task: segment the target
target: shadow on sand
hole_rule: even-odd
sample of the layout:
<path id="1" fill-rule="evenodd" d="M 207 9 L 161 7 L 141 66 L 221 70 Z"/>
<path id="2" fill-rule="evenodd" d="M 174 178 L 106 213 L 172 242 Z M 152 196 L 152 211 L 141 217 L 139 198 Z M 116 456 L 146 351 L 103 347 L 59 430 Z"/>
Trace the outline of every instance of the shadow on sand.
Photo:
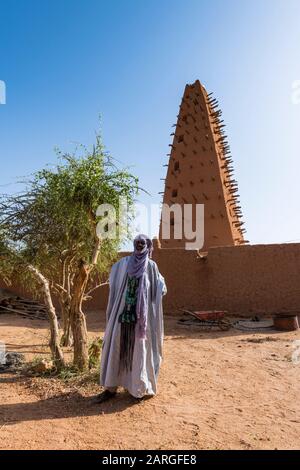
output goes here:
<path id="1" fill-rule="evenodd" d="M 0 426 L 14 424 L 18 422 L 35 421 L 55 419 L 94 416 L 98 415 L 119 413 L 133 406 L 141 406 L 141 402 L 132 397 L 126 391 L 117 393 L 116 397 L 102 404 L 96 404 L 94 401 L 95 397 L 86 397 L 77 392 L 69 393 L 38 401 L 23 403 L 16 403 L 0 405 Z"/>

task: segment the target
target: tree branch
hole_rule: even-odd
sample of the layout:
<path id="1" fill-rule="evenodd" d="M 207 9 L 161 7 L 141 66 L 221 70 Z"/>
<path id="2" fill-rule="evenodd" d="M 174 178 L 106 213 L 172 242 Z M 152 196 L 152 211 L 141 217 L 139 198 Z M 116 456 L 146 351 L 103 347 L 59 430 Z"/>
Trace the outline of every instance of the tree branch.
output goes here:
<path id="1" fill-rule="evenodd" d="M 94 287 L 87 292 L 86 291 L 85 296 L 89 296 L 92 292 L 101 287 L 105 285 L 108 285 L 109 283 L 108 279 L 106 282 L 102 283 L 99 284 Z"/>

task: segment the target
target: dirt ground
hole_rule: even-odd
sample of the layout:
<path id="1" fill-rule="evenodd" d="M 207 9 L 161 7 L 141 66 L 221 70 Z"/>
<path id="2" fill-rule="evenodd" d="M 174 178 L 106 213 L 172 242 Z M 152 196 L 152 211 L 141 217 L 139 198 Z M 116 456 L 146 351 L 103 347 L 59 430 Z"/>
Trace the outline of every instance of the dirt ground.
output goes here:
<path id="1" fill-rule="evenodd" d="M 60 381 L 52 379 L 32 378 L 10 374 L 0 374 L 0 449 L 276 449 L 296 449 L 300 447 L 300 405 L 299 382 L 300 366 L 292 363 L 293 341 L 300 338 L 299 332 L 285 333 L 248 333 L 237 331 L 204 333 L 191 327 L 182 327 L 177 324 L 177 317 L 165 316 L 164 360 L 159 379 L 159 392 L 157 397 L 137 403 L 123 390 L 114 401 L 95 406 L 91 397 L 101 389 L 95 384 L 83 385 L 75 390 Z M 0 315 L 0 341 L 5 342 L 9 351 L 23 352 L 29 360 L 37 356 L 47 357 L 47 322 L 36 320 L 23 319 L 17 316 Z M 92 313 L 88 315 L 89 334 L 92 338 L 103 334 L 104 314 Z"/>

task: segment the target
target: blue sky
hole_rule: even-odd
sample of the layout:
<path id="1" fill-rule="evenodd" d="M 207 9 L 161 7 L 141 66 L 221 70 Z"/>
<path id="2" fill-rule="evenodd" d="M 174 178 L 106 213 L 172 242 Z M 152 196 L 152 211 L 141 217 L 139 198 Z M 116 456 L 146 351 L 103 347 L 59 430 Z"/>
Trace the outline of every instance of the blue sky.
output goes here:
<path id="1" fill-rule="evenodd" d="M 300 0 L 256 0 L 249 2 L 238 0 L 152 0 L 148 2 L 141 0 L 0 0 L 0 79 L 6 82 L 8 103 L 0 106 L 0 152 L 1 162 L 0 183 L 2 191 L 15 191 L 17 180 L 48 163 L 55 162 L 54 146 L 70 151 L 73 142 L 92 144 L 100 113 L 105 145 L 114 157 L 131 168 L 140 178 L 140 184 L 153 195 L 141 199 L 147 203 L 159 201 L 158 192 L 163 190 L 164 165 L 172 132 L 185 84 L 198 79 L 219 99 L 227 128 L 247 231 L 247 238 L 253 243 L 267 243 L 300 240 L 300 223 L 298 205 L 300 198 L 300 105 L 292 102 L 292 85 L 300 76 Z"/>

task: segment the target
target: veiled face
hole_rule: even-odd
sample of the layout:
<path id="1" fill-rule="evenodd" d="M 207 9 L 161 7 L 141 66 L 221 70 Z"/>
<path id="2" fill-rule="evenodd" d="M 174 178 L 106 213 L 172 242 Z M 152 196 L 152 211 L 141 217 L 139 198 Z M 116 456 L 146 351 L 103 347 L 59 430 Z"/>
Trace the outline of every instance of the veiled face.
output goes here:
<path id="1" fill-rule="evenodd" d="M 152 243 L 150 239 L 147 235 L 141 234 L 135 238 L 133 243 L 134 247 L 134 252 L 139 253 L 148 253 L 148 254 L 151 258 L 152 252 Z"/>
<path id="2" fill-rule="evenodd" d="M 139 239 L 135 241 L 135 246 L 136 250 L 140 252 L 145 248 L 146 244 L 146 240 L 144 239 Z"/>

